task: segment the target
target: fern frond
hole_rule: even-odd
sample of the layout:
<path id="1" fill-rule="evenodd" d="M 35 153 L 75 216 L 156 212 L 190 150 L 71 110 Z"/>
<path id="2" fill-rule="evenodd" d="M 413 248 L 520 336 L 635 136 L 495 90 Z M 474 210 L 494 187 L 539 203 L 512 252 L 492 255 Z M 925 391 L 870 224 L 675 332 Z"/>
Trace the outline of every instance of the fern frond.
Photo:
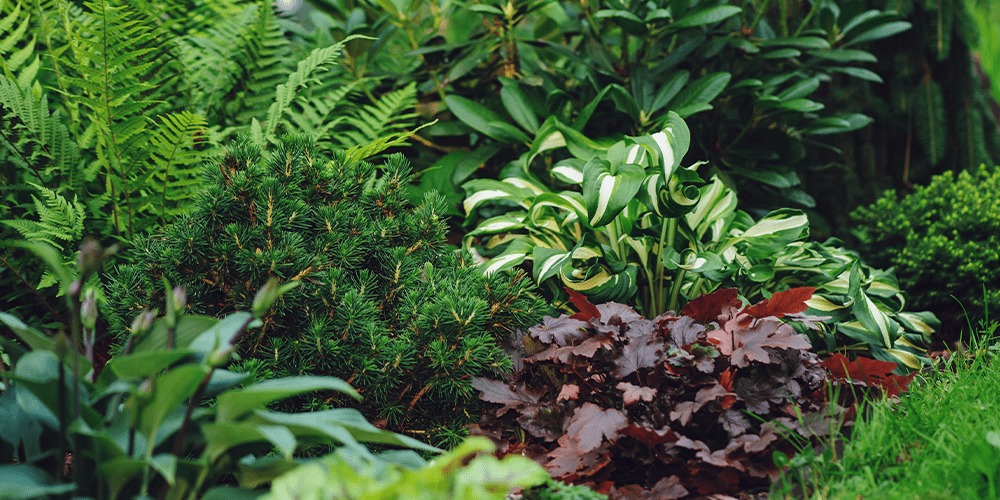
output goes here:
<path id="1" fill-rule="evenodd" d="M 21 133 L 20 142 L 30 141 L 35 145 L 29 155 L 25 155 L 22 159 L 31 169 L 42 163 L 42 156 L 48 160 L 49 165 L 44 172 L 50 175 L 54 170 L 61 178 L 61 184 L 76 192 L 80 191 L 83 182 L 77 144 L 71 137 L 58 112 L 50 114 L 47 95 L 43 94 L 37 99 L 33 96 L 30 87 L 22 86 L 0 75 L 0 107 L 5 108 L 22 122 L 25 133 Z M 36 173 L 39 182 L 45 182 L 41 174 Z M 23 146 L 18 150 L 23 152 Z"/>
<path id="2" fill-rule="evenodd" d="M 396 91 L 382 95 L 376 103 L 357 109 L 354 115 L 345 120 L 345 128 L 336 132 L 340 135 L 347 137 L 346 141 L 340 137 L 336 138 L 344 148 L 367 144 L 398 132 L 413 125 L 410 121 L 418 115 L 412 111 L 417 101 L 416 84 L 412 82 L 406 86 Z"/>
<path id="3" fill-rule="evenodd" d="M 45 201 L 40 200 L 32 194 L 35 211 L 39 217 L 40 221 L 33 221 L 22 219 L 10 219 L 0 221 L 4 224 L 16 230 L 26 239 L 47 242 L 62 250 L 64 242 L 72 242 L 79 241 L 83 237 L 86 208 L 83 204 L 78 202 L 75 196 L 72 203 L 54 191 L 39 185 L 29 183 L 41 194 Z"/>
<path id="4" fill-rule="evenodd" d="M 26 33 L 30 25 L 30 15 L 25 13 L 22 20 L 21 9 L 21 4 L 17 3 L 11 13 L 0 19 L 0 64 L 3 68 L 4 74 L 8 79 L 14 79 L 13 74 L 34 54 L 35 37 L 31 37 L 21 48 L 17 49 L 18 45 L 24 41 Z M 11 29 L 20 19 L 20 24 L 12 32 Z"/>
<path id="5" fill-rule="evenodd" d="M 321 69 L 325 65 L 335 61 L 346 42 L 359 37 L 359 35 L 353 35 L 336 44 L 313 50 L 308 57 L 298 63 L 297 70 L 290 74 L 286 83 L 277 86 L 275 90 L 275 101 L 269 106 L 263 131 L 263 141 L 268 142 L 275 142 L 274 133 L 281 121 L 285 112 L 296 96 L 297 91 L 311 81 L 313 73 Z"/>
<path id="6" fill-rule="evenodd" d="M 204 118 L 196 114 L 188 112 L 166 114 L 160 118 L 159 130 L 150 141 L 152 151 L 152 164 L 147 169 L 152 173 L 150 177 L 158 183 L 158 201 L 154 201 L 155 210 L 162 222 L 167 222 L 166 216 L 177 213 L 176 208 L 178 201 L 188 199 L 193 196 L 199 183 L 198 175 L 201 170 L 197 165 L 203 160 L 201 153 L 194 149 L 200 132 L 208 125 Z"/>
<path id="7" fill-rule="evenodd" d="M 345 152 L 348 164 L 367 158 L 380 153 L 391 147 L 399 145 L 406 144 L 406 139 L 414 134 L 421 129 L 437 123 L 437 119 L 415 129 L 391 134 L 364 145 L 360 145 L 350 148 Z"/>
<path id="8" fill-rule="evenodd" d="M 218 96 L 226 95 L 233 87 L 242 72 L 240 55 L 247 53 L 250 38 L 247 32 L 257 18 L 257 7 L 251 5 L 209 27 L 202 33 L 193 33 L 180 40 L 182 57 L 187 68 L 186 73 L 189 88 L 194 90 L 192 98 L 193 109 L 205 116 L 220 103 L 213 101 Z"/>
<path id="9" fill-rule="evenodd" d="M 237 94 L 228 104 L 228 115 L 235 115 L 237 123 L 249 123 L 252 118 L 263 119 L 269 107 L 274 100 L 274 92 L 278 85 L 285 82 L 291 70 L 287 66 L 291 53 L 290 42 L 285 36 L 285 31 L 278 20 L 273 2 L 263 1 L 259 5 L 256 21 L 247 33 L 246 54 L 242 56 L 241 66 L 244 72 L 241 79 L 238 83 Z"/>
<path id="10" fill-rule="evenodd" d="M 309 135 L 319 148 L 328 146 L 328 136 L 341 122 L 347 118 L 347 109 L 344 105 L 346 98 L 356 90 L 356 82 L 346 82 L 326 91 L 317 92 L 310 89 L 310 97 L 297 99 L 290 105 L 282 119 L 282 128 L 288 133 L 300 133 Z"/>

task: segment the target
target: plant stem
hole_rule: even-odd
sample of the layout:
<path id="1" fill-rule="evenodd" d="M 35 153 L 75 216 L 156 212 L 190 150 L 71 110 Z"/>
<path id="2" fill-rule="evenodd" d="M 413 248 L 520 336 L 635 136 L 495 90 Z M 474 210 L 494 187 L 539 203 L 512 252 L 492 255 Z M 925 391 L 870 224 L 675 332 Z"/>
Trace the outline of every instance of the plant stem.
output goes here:
<path id="1" fill-rule="evenodd" d="M 795 32 L 793 36 L 797 38 L 808 24 L 813 16 L 818 10 L 822 2 L 816 1 L 810 10 L 799 27 Z"/>

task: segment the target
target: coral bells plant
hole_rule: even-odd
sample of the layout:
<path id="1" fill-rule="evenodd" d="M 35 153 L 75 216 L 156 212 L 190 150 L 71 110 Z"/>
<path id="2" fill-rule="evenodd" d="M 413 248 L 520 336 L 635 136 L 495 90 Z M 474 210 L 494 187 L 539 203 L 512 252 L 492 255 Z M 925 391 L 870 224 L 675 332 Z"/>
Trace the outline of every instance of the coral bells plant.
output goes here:
<path id="1" fill-rule="evenodd" d="M 810 328 L 823 319 L 803 314 L 815 289 L 805 287 L 786 290 L 752 306 L 743 304 L 736 289 L 724 289 L 691 301 L 676 315 L 670 311 L 651 320 L 643 318 L 630 307 L 612 302 L 592 306 L 582 295 L 570 291 L 579 313 L 546 318 L 522 336 L 523 353 L 514 361 L 518 371 L 507 382 L 474 377 L 473 386 L 481 391 L 483 400 L 501 405 L 471 430 L 497 439 L 502 453 L 523 453 L 541 462 L 554 478 L 570 483 L 589 485 L 613 498 L 671 498 L 730 493 L 766 486 L 779 472 L 771 455 L 776 451 L 795 452 L 789 433 L 799 434 L 794 439 L 826 437 L 844 424 L 842 407 L 828 400 L 827 375 L 805 337 L 796 333 L 789 322 L 798 322 Z"/>

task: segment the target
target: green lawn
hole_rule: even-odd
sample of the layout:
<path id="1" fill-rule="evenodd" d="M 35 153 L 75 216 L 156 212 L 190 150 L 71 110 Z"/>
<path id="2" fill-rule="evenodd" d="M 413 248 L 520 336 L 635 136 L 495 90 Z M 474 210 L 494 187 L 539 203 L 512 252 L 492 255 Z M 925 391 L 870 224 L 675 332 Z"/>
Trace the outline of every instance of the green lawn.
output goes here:
<path id="1" fill-rule="evenodd" d="M 1000 343 L 991 337 L 1000 333 L 1000 323 L 995 322 L 981 327 L 972 348 L 965 356 L 957 355 L 930 373 L 919 375 L 897 403 L 875 402 L 858 421 L 838 460 L 829 451 L 822 457 L 807 453 L 792 460 L 798 466 L 788 473 L 784 482 L 775 483 L 775 498 L 853 499 L 995 499 L 1000 491 L 1000 368 Z"/>

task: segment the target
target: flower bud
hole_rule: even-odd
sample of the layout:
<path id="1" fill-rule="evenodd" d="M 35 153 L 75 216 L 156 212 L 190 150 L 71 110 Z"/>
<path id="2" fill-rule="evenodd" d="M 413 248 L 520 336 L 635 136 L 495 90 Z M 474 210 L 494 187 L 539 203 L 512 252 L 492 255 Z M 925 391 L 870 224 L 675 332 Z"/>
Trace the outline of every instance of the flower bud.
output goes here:
<path id="1" fill-rule="evenodd" d="M 146 334 L 151 327 L 154 320 L 158 312 L 156 309 L 151 311 L 144 309 L 134 320 L 130 330 L 133 336 L 139 338 Z"/>
<path id="2" fill-rule="evenodd" d="M 81 305 L 81 316 L 82 324 L 85 329 L 91 330 L 95 328 L 98 314 L 96 297 L 93 289 L 88 289 Z"/>
<path id="3" fill-rule="evenodd" d="M 210 354 L 207 360 L 208 365 L 214 368 L 219 368 L 225 366 L 229 361 L 236 347 L 229 347 L 227 348 L 218 350 Z"/>
<path id="4" fill-rule="evenodd" d="M 252 306 L 252 311 L 255 318 L 262 318 L 280 296 L 278 279 L 274 277 L 270 277 L 263 287 L 259 289 L 255 296 Z"/>
<path id="5" fill-rule="evenodd" d="M 93 238 L 88 238 L 81 246 L 77 262 L 80 274 L 80 281 L 84 283 L 90 276 L 99 271 L 103 255 L 100 245 Z"/>
<path id="6" fill-rule="evenodd" d="M 165 317 L 168 328 L 175 328 L 180 317 L 183 313 L 186 307 L 186 292 L 182 286 L 175 286 L 167 297 L 167 309 Z"/>

